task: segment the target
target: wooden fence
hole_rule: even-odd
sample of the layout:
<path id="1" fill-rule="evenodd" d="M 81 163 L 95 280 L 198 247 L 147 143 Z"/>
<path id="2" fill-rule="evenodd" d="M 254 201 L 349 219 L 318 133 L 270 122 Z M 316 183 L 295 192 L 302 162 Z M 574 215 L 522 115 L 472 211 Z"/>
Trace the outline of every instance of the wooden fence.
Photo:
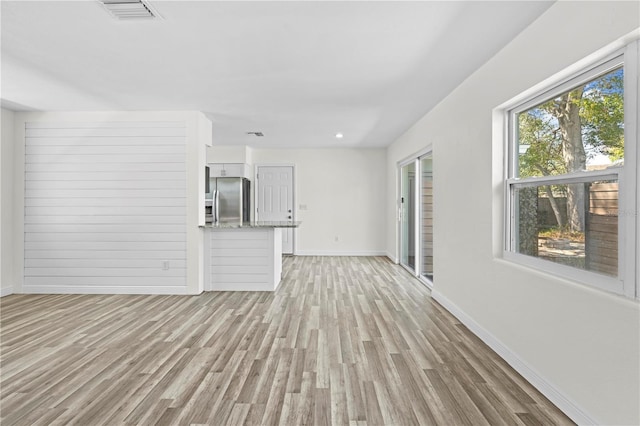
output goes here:
<path id="1" fill-rule="evenodd" d="M 433 189 L 432 172 L 424 172 L 422 182 L 422 213 L 423 217 L 422 232 L 422 248 L 423 252 L 422 257 L 423 261 L 422 268 L 423 275 L 433 276 Z"/>
<path id="2" fill-rule="evenodd" d="M 589 189 L 586 202 L 587 212 L 585 219 L 585 266 L 587 270 L 599 272 L 614 276 L 618 275 L 618 183 L 592 183 Z"/>

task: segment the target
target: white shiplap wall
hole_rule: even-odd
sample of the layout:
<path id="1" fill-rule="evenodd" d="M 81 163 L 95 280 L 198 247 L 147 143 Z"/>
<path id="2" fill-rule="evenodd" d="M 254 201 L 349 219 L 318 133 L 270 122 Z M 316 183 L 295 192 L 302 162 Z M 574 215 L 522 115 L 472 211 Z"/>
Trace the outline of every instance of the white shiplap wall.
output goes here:
<path id="1" fill-rule="evenodd" d="M 274 291 L 280 283 L 282 268 L 282 237 L 280 228 L 246 228 L 242 229 L 209 229 L 210 281 L 207 290 L 218 291 Z"/>
<path id="2" fill-rule="evenodd" d="M 184 122 L 112 122 L 52 123 L 34 122 L 25 124 L 25 150 L 24 293 L 186 293 L 186 130 Z"/>

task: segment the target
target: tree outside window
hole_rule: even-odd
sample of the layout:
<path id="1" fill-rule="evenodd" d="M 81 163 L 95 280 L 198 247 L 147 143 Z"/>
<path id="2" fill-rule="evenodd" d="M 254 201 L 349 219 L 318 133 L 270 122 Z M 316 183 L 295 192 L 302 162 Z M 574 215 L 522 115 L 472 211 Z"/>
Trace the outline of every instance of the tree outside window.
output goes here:
<path id="1" fill-rule="evenodd" d="M 511 174 L 516 181 L 510 189 L 514 199 L 514 214 L 517 224 L 513 232 L 517 241 L 512 249 L 520 253 L 617 277 L 618 255 L 617 251 L 618 225 L 618 188 L 617 171 L 624 166 L 624 105 L 623 68 L 617 68 L 533 107 L 515 114 L 516 136 L 514 153 L 517 157 L 516 168 Z M 612 174 L 604 179 L 602 173 L 592 172 L 611 170 Z M 517 180 L 525 180 L 526 184 L 518 184 Z"/>

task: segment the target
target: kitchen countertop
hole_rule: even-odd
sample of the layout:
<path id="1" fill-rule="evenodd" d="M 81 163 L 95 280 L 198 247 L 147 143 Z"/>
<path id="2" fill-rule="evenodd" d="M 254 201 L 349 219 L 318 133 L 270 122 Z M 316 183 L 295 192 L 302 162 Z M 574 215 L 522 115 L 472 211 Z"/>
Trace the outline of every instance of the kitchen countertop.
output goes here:
<path id="1" fill-rule="evenodd" d="M 259 222 L 231 223 L 207 223 L 203 226 L 200 227 L 215 229 L 229 229 L 252 228 L 296 228 L 300 226 L 301 222 L 299 221 L 294 222 L 288 221 L 263 221 Z"/>

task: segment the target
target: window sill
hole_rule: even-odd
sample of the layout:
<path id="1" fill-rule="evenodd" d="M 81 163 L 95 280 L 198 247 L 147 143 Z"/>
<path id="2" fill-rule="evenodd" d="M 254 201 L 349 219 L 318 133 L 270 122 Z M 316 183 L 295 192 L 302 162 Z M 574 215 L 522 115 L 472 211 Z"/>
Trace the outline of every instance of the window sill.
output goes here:
<path id="1" fill-rule="evenodd" d="M 586 271 L 540 259 L 512 252 L 504 251 L 502 258 L 495 258 L 495 260 L 501 263 L 516 267 L 521 270 L 537 274 L 545 278 L 559 280 L 588 289 L 592 289 L 600 292 L 604 292 L 630 300 L 635 297 L 626 295 L 624 289 L 624 282 L 620 279 L 604 275 L 594 272 Z"/>

